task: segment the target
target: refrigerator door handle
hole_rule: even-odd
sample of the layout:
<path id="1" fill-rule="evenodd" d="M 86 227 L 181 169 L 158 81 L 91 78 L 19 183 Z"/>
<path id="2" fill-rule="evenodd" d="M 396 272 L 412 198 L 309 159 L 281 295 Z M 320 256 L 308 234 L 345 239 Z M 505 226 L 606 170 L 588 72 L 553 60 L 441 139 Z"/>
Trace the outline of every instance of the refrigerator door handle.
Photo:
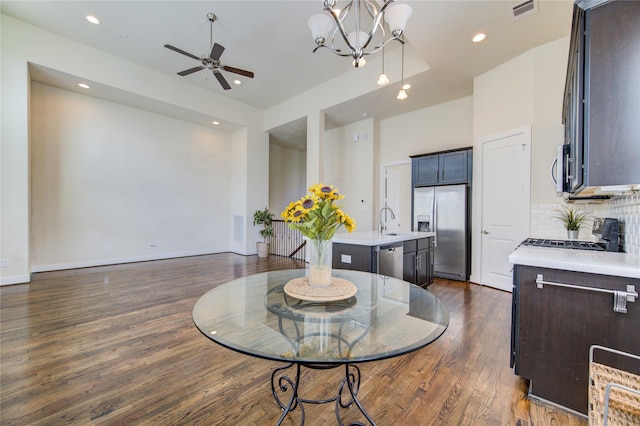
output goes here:
<path id="1" fill-rule="evenodd" d="M 433 205 L 433 216 L 432 214 L 434 224 L 433 226 L 433 230 L 435 234 L 434 239 L 434 247 L 437 247 L 437 240 L 438 220 L 438 215 L 437 217 L 438 212 L 437 197 L 435 196 L 435 192 L 434 190 Z"/>

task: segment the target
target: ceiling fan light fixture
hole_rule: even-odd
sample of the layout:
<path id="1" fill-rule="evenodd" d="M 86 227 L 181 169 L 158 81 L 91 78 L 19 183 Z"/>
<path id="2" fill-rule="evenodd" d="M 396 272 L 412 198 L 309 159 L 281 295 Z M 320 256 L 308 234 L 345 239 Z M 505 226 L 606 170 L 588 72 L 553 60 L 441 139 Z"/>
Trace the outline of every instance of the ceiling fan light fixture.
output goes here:
<path id="1" fill-rule="evenodd" d="M 220 58 L 225 50 L 224 46 L 213 42 L 213 24 L 218 18 L 212 13 L 208 13 L 207 17 L 210 23 L 210 53 L 199 57 L 169 44 L 165 44 L 164 47 L 191 58 L 199 62 L 200 65 L 176 73 L 183 77 L 205 69 L 211 72 L 224 90 L 230 90 L 231 86 L 222 74 L 222 71 L 233 73 L 250 78 L 254 78 L 254 72 L 222 64 Z M 241 84 L 240 80 L 235 80 L 234 84 Z"/>

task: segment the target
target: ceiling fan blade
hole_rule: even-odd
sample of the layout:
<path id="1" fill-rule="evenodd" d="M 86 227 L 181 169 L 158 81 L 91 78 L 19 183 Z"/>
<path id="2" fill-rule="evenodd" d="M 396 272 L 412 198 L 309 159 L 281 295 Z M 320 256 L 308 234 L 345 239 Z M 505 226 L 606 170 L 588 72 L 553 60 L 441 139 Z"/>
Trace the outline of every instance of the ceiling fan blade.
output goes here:
<path id="1" fill-rule="evenodd" d="M 201 60 L 201 58 L 175 47 L 168 44 L 165 44 L 164 47 L 165 47 L 176 52 L 184 55 L 190 57 L 199 61 Z"/>
<path id="2" fill-rule="evenodd" d="M 204 66 L 196 66 L 198 67 L 191 68 L 177 73 L 178 75 L 185 76 L 201 70 L 205 68 Z"/>
<path id="3" fill-rule="evenodd" d="M 234 73 L 245 76 L 250 78 L 254 78 L 254 73 L 250 71 L 243 70 L 241 69 L 228 66 L 222 66 L 222 68 L 226 71 Z"/>
<path id="4" fill-rule="evenodd" d="M 225 90 L 229 90 L 232 88 L 231 87 L 224 77 L 220 72 L 213 71 L 213 73 L 221 85 L 224 89 Z"/>
<path id="5" fill-rule="evenodd" d="M 217 43 L 215 43 L 212 48 L 210 55 L 210 58 L 215 61 L 219 60 L 220 56 L 221 56 L 225 49 L 222 45 L 220 45 Z"/>

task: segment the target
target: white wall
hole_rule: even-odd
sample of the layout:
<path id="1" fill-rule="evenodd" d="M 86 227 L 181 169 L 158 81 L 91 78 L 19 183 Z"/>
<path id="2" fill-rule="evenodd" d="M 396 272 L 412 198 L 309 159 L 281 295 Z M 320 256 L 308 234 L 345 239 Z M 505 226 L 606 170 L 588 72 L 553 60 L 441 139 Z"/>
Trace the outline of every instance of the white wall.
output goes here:
<path id="1" fill-rule="evenodd" d="M 337 188 L 346 197 L 338 202 L 345 212 L 356 221 L 357 230 L 368 231 L 375 229 L 376 225 L 373 219 L 376 193 L 377 169 L 376 123 L 374 119 L 368 119 L 325 132 L 324 143 L 324 162 L 323 183 Z M 346 232 L 343 228 L 338 232 Z"/>
<path id="2" fill-rule="evenodd" d="M 406 159 L 411 155 L 417 155 L 445 150 L 473 146 L 473 96 L 468 96 L 463 98 L 380 121 L 379 126 L 380 138 L 379 159 L 380 163 L 392 162 Z"/>
<path id="3" fill-rule="evenodd" d="M 480 189 L 482 184 L 478 156 L 481 149 L 479 141 L 516 129 L 531 126 L 532 131 L 531 156 L 531 201 L 533 206 L 541 202 L 553 202 L 557 199 L 554 186 L 549 176 L 549 169 L 558 145 L 562 143 L 562 125 L 561 118 L 563 91 L 567 65 L 569 37 L 566 37 L 532 49 L 479 76 L 474 79 L 473 113 L 474 145 L 474 163 L 473 210 L 472 226 L 474 230 L 481 230 L 481 204 Z M 474 234 L 472 238 L 472 280 L 479 282 L 480 272 L 481 239 Z"/>
<path id="4" fill-rule="evenodd" d="M 35 64 L 122 91 L 150 102 L 156 102 L 160 105 L 172 105 L 180 109 L 238 124 L 242 129 L 232 134 L 233 146 L 228 162 L 242 171 L 242 178 L 228 180 L 231 197 L 224 202 L 231 204 L 231 214 L 240 216 L 243 221 L 242 239 L 230 242 L 232 232 L 227 232 L 226 241 L 229 249 L 245 254 L 254 251 L 258 232 L 247 232 L 253 211 L 264 206 L 268 200 L 268 139 L 263 129 L 263 112 L 212 92 L 204 91 L 183 81 L 123 60 L 16 20 L 1 14 L 1 38 L 2 44 L 1 81 L 2 125 L 0 143 L 2 175 L 1 212 L 1 257 L 9 262 L 9 266 L 1 270 L 1 284 L 29 282 L 31 269 L 29 225 L 29 137 L 30 127 L 28 111 L 30 79 L 29 64 Z M 225 221 L 230 225 L 235 222 L 230 215 Z"/>
<path id="5" fill-rule="evenodd" d="M 175 119 L 33 82 L 31 93 L 31 261 L 34 271 L 224 251 L 228 249 L 228 234 L 230 165 L 228 161 L 231 139 L 229 134 Z"/>
<path id="6" fill-rule="evenodd" d="M 306 151 L 287 148 L 271 143 L 269 155 L 269 208 L 275 215 L 276 219 L 280 219 L 280 214 L 292 201 L 296 200 L 305 195 L 307 191 L 306 180 Z"/>

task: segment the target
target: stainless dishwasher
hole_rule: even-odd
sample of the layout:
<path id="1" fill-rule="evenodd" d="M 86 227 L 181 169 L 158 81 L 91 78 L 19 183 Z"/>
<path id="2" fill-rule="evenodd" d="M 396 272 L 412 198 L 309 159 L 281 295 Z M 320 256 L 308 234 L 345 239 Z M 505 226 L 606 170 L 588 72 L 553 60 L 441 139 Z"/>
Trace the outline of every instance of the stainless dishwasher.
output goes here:
<path id="1" fill-rule="evenodd" d="M 395 243 L 385 244 L 377 247 L 376 251 L 378 251 L 378 274 L 396 278 L 403 279 L 403 242 L 397 242 Z"/>

